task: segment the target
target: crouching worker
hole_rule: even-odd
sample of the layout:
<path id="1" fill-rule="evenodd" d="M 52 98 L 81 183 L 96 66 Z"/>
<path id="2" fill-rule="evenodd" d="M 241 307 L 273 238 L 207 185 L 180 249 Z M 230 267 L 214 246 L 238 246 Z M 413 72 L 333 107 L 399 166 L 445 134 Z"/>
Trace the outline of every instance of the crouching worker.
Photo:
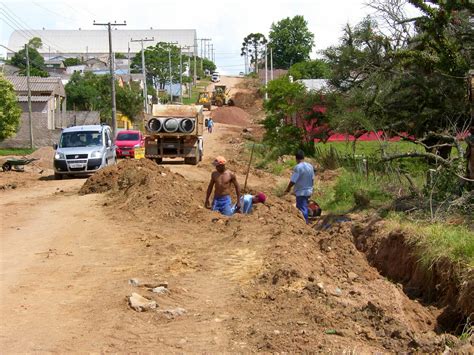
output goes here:
<path id="1" fill-rule="evenodd" d="M 243 195 L 240 200 L 240 209 L 235 206 L 235 211 L 236 213 L 240 212 L 241 213 L 248 214 L 252 213 L 253 207 L 254 204 L 259 203 L 264 203 L 266 200 L 266 196 L 264 193 L 260 192 L 255 195 L 247 194 Z"/>
<path id="2" fill-rule="evenodd" d="M 241 205 L 240 200 L 241 196 L 240 191 L 240 187 L 234 173 L 225 167 L 226 161 L 224 157 L 219 156 L 214 160 L 213 164 L 216 170 L 211 175 L 211 177 L 206 194 L 205 207 L 210 208 L 214 211 L 217 211 L 226 216 L 230 216 L 234 213 L 234 209 L 230 195 L 231 185 L 234 185 L 237 198 L 237 203 L 235 208 L 240 209 Z M 210 206 L 209 199 L 214 187 L 215 186 L 213 203 Z"/>

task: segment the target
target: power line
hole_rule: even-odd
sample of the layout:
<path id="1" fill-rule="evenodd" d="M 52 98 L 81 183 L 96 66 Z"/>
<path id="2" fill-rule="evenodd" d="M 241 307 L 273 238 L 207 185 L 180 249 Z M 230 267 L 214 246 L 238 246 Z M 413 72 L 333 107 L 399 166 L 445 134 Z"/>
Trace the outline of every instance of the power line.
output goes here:
<path id="1" fill-rule="evenodd" d="M 51 47 L 56 50 L 60 52 L 65 52 L 64 48 L 63 48 L 58 45 L 54 44 L 48 39 L 48 41 L 44 40 L 41 35 L 37 32 L 31 29 L 23 20 L 7 7 L 4 3 L 0 3 L 4 7 L 0 9 L 3 13 L 3 15 L 7 17 L 14 26 L 14 30 L 18 31 L 22 31 L 28 35 L 32 37 L 39 37 L 42 39 L 42 43 L 47 46 Z M 30 39 L 32 38 L 28 38 L 28 40 Z"/>
<path id="2" fill-rule="evenodd" d="M 68 17 L 65 16 L 61 14 L 47 8 L 34 1 L 32 3 L 36 6 L 44 10 L 45 11 L 50 13 L 56 16 L 58 16 L 70 21 L 74 21 L 75 23 L 81 25 L 75 19 Z"/>

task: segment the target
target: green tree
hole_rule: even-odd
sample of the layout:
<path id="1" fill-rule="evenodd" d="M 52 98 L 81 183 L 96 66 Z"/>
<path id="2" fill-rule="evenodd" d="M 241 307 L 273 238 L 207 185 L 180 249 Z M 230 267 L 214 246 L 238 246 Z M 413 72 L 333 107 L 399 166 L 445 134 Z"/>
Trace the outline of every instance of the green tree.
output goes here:
<path id="1" fill-rule="evenodd" d="M 296 63 L 291 66 L 288 73 L 290 75 L 296 80 L 303 79 L 313 79 L 328 78 L 330 74 L 329 66 L 327 62 L 323 60 L 318 59 L 314 60 Z"/>
<path id="2" fill-rule="evenodd" d="M 98 109 L 99 105 L 98 99 L 100 94 L 98 87 L 98 77 L 94 74 L 90 72 L 87 72 L 82 75 L 76 71 L 71 77 L 65 87 L 67 98 L 68 98 L 67 103 L 68 109 L 85 110 L 90 110 L 90 111 Z"/>
<path id="3" fill-rule="evenodd" d="M 304 99 L 304 96 L 306 91 L 304 85 L 298 82 L 290 82 L 286 76 L 284 76 L 269 82 L 266 90 L 270 99 L 266 101 L 264 105 L 267 114 L 263 124 L 266 130 L 264 140 L 272 146 L 278 148 L 279 154 L 292 153 L 296 148 L 300 147 L 303 141 L 303 131 L 296 123 L 297 114 L 301 103 Z"/>
<path id="4" fill-rule="evenodd" d="M 175 83 L 179 81 L 179 54 L 180 52 L 178 47 L 163 42 L 159 42 L 154 46 L 147 47 L 144 54 L 145 58 L 147 77 L 147 82 L 152 83 L 158 89 L 165 89 L 167 82 L 168 84 L 170 79 L 169 66 L 169 60 L 171 57 L 171 69 L 172 79 Z M 141 73 L 142 70 L 141 53 L 139 53 L 132 59 L 131 68 L 132 72 Z M 183 55 L 183 68 L 188 57 L 184 56 Z"/>
<path id="5" fill-rule="evenodd" d="M 68 109 L 83 110 L 98 110 L 103 121 L 111 118 L 111 94 L 110 75 L 96 75 L 90 72 L 86 72 L 83 76 L 79 73 L 74 73 L 65 88 L 68 99 Z M 116 98 L 117 110 L 133 120 L 143 109 L 143 97 L 139 84 L 134 81 L 122 87 L 116 83 Z"/>
<path id="6" fill-rule="evenodd" d="M 29 47 L 36 49 L 36 50 L 42 47 L 43 45 L 42 41 L 40 37 L 34 37 L 30 39 L 28 43 Z"/>
<path id="7" fill-rule="evenodd" d="M 143 111 L 143 98 L 139 84 L 136 82 L 132 82 L 127 84 L 122 87 L 118 85 L 116 94 L 117 108 L 118 110 L 129 118 L 133 120 L 137 117 L 139 113 Z"/>
<path id="8" fill-rule="evenodd" d="M 250 63 L 254 63 L 255 71 L 258 73 L 259 60 L 261 56 L 263 56 L 264 51 L 267 40 L 263 34 L 259 33 L 251 33 L 244 38 L 242 45 L 241 52 L 241 57 L 246 55 L 250 57 Z"/>
<path id="9" fill-rule="evenodd" d="M 127 57 L 126 58 L 125 54 L 118 52 L 116 52 L 115 55 L 115 59 L 126 59 Z"/>
<path id="10" fill-rule="evenodd" d="M 30 75 L 35 76 L 48 77 L 49 75 L 44 69 L 44 59 L 35 48 L 29 47 L 28 52 L 29 52 L 30 70 Z M 25 49 L 21 49 L 11 58 L 10 62 L 11 64 L 20 68 L 20 75 L 26 76 L 26 53 Z"/>
<path id="11" fill-rule="evenodd" d="M 78 58 L 66 58 L 63 62 L 64 66 L 67 67 L 79 65 L 82 63 L 80 59 Z"/>
<path id="12" fill-rule="evenodd" d="M 288 69 L 295 63 L 306 61 L 308 60 L 314 43 L 314 35 L 308 30 L 307 23 L 303 16 L 298 15 L 291 18 L 288 17 L 272 24 L 269 36 L 271 45 L 273 49 L 273 59 L 275 68 Z"/>
<path id="13" fill-rule="evenodd" d="M 14 135 L 19 127 L 21 114 L 22 111 L 17 102 L 17 98 L 14 91 L 13 85 L 8 81 L 4 77 L 0 72 L 0 141 L 1 141 Z"/>

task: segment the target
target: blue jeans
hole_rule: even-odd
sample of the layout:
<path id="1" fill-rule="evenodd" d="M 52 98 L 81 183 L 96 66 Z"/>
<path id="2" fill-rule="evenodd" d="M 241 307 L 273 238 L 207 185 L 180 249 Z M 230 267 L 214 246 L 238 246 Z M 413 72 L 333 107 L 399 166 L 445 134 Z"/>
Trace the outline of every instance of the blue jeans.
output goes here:
<path id="1" fill-rule="evenodd" d="M 232 216 L 234 214 L 234 210 L 232 206 L 231 196 L 227 195 L 223 196 L 215 197 L 212 205 L 212 209 L 213 211 L 217 211 L 224 215 L 228 216 Z"/>
<path id="2" fill-rule="evenodd" d="M 296 206 L 302 213 L 307 224 L 309 222 L 308 217 L 308 201 L 310 196 L 296 196 Z"/>

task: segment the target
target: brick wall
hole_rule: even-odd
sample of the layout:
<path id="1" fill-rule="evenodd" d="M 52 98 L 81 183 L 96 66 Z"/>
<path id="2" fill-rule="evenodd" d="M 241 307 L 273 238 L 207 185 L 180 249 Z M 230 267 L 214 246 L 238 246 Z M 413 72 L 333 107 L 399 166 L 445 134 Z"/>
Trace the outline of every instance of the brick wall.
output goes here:
<path id="1" fill-rule="evenodd" d="M 34 147 L 52 146 L 53 144 L 58 142 L 61 131 L 60 127 L 53 130 L 48 129 L 48 124 L 47 113 L 36 112 L 32 112 Z M 0 142 L 0 148 L 21 148 L 30 146 L 30 137 L 28 113 L 23 113 L 21 117 L 19 129 L 15 136 Z M 94 111 L 81 111 L 77 112 L 71 111 L 66 111 L 62 116 L 62 121 L 56 120 L 58 125 L 62 122 L 62 128 L 72 125 L 76 122 L 77 125 L 92 124 L 100 124 L 99 113 Z"/>

